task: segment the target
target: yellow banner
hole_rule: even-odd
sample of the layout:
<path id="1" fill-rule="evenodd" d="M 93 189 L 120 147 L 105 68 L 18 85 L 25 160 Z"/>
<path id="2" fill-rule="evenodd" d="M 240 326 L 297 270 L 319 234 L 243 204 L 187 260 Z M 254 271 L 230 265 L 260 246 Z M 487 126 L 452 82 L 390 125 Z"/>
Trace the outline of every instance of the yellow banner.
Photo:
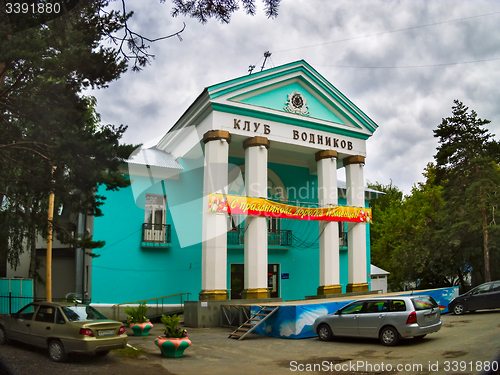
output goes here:
<path id="1" fill-rule="evenodd" d="M 372 219 L 371 214 L 371 209 L 359 207 L 350 207 L 340 206 L 321 208 L 315 208 L 299 207 L 276 202 L 260 198 L 253 198 L 229 195 L 217 194 L 209 194 L 209 212 L 251 215 L 306 220 L 330 221 L 365 222 L 369 223 Z"/>

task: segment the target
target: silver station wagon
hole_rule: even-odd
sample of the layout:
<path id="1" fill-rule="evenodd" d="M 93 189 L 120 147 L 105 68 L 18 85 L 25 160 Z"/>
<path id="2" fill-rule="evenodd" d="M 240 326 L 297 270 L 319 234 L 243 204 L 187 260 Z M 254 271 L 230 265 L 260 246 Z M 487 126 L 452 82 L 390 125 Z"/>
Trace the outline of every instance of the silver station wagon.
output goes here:
<path id="1" fill-rule="evenodd" d="M 379 338 L 382 344 L 389 346 L 397 345 L 402 338 L 410 338 L 421 339 L 428 334 L 439 331 L 442 325 L 440 308 L 432 297 L 424 295 L 416 295 L 414 296 L 380 297 L 360 300 L 350 303 L 332 314 L 322 316 L 316 319 L 313 325 L 314 334 L 318 334 L 320 340 L 332 340 L 334 336 L 341 336 Z"/>

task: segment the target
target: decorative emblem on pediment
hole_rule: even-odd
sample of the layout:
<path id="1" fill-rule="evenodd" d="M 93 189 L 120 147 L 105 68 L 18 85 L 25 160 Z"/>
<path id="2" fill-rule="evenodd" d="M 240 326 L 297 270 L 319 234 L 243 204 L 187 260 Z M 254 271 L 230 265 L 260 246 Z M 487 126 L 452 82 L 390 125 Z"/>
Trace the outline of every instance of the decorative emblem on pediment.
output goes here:
<path id="1" fill-rule="evenodd" d="M 306 116 L 309 116 L 310 113 L 307 105 L 305 97 L 303 97 L 301 93 L 297 92 L 293 92 L 288 95 L 288 99 L 284 106 L 284 110 L 288 112 Z"/>

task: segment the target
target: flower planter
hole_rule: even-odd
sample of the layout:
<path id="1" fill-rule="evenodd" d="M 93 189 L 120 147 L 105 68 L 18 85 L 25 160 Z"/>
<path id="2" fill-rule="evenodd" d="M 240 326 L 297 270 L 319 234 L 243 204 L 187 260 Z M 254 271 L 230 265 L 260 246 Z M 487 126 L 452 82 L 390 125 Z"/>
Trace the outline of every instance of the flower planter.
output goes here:
<path id="1" fill-rule="evenodd" d="M 153 324 L 149 321 L 144 323 L 131 323 L 131 327 L 133 331 L 135 336 L 148 336 L 149 334 L 150 329 L 153 328 Z"/>
<path id="2" fill-rule="evenodd" d="M 182 357 L 185 349 L 191 345 L 191 341 L 187 337 L 183 338 L 167 338 L 163 336 L 159 336 L 155 341 L 155 343 L 160 349 L 163 356 L 168 357 L 174 357 L 172 358 Z"/>

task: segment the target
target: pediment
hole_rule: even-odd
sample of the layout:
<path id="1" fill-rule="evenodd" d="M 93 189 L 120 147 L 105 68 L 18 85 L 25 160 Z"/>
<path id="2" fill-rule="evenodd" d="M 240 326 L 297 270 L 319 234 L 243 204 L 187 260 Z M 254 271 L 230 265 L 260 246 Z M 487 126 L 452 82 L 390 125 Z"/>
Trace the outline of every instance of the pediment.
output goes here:
<path id="1" fill-rule="evenodd" d="M 334 133 L 339 132 L 356 134 L 366 139 L 371 136 L 378 126 L 365 114 L 330 83 L 303 60 L 297 62 L 284 65 L 242 77 L 216 85 L 207 88 L 212 107 L 216 111 L 229 112 L 294 124 L 321 126 L 322 129 Z"/>

